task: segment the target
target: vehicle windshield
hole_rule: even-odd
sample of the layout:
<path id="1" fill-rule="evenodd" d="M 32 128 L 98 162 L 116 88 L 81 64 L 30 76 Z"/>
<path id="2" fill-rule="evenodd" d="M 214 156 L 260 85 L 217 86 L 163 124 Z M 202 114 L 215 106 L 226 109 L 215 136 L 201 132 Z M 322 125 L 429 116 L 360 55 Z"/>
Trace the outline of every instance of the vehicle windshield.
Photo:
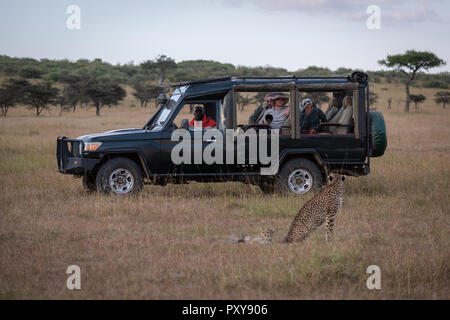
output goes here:
<path id="1" fill-rule="evenodd" d="M 150 123 L 146 124 L 147 129 L 154 131 L 158 131 L 162 129 L 167 120 L 174 111 L 177 104 L 181 97 L 187 89 L 187 86 L 181 86 L 183 87 L 176 88 L 173 92 L 171 96 L 161 108 L 156 112 L 158 113 L 155 119 Z"/>

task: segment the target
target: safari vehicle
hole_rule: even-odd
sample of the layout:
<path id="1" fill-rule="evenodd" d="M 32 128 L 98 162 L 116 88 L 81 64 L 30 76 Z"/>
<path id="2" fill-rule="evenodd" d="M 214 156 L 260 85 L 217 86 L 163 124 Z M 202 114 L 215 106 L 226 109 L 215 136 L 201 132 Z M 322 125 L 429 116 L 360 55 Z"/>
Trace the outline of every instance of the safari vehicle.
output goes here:
<path id="1" fill-rule="evenodd" d="M 321 187 L 329 172 L 339 172 L 345 175 L 358 176 L 367 175 L 370 171 L 370 158 L 383 155 L 387 145 L 384 119 L 380 112 L 368 109 L 369 84 L 367 74 L 356 72 L 350 75 L 339 77 L 232 77 L 190 81 L 167 86 L 166 90 L 172 90 L 170 98 L 162 102 L 158 110 L 142 128 L 117 130 L 96 134 L 85 135 L 77 138 L 57 137 L 57 159 L 59 172 L 80 177 L 86 190 L 122 195 L 138 193 L 145 184 L 165 185 L 171 183 L 239 181 L 259 185 L 264 192 L 278 192 L 285 194 L 301 195 Z M 216 132 L 236 131 L 253 132 L 246 139 L 240 140 L 233 136 L 234 141 L 221 144 L 223 158 L 231 146 L 234 152 L 243 146 L 246 151 L 256 142 L 251 138 L 261 139 L 260 130 L 266 129 L 266 138 L 273 134 L 268 124 L 250 124 L 238 119 L 237 104 L 237 94 L 256 92 L 281 92 L 289 96 L 290 116 L 279 132 L 278 169 L 270 174 L 261 174 L 265 166 L 259 157 L 253 163 L 246 152 L 244 162 L 217 161 L 211 164 L 205 161 L 177 164 L 172 160 L 172 151 L 180 141 L 172 139 L 174 130 L 185 128 L 195 142 L 195 131 L 187 124 L 192 115 L 187 110 L 194 105 L 203 105 L 205 114 L 216 121 Z M 314 92 L 326 92 L 335 99 L 335 114 L 329 121 L 321 123 L 322 131 L 315 134 L 303 134 L 300 125 L 300 103 L 302 98 Z M 200 148 L 204 149 L 217 140 L 214 135 L 200 141 Z M 326 114 L 334 113 L 330 107 Z M 342 101 L 350 101 L 346 106 Z"/>

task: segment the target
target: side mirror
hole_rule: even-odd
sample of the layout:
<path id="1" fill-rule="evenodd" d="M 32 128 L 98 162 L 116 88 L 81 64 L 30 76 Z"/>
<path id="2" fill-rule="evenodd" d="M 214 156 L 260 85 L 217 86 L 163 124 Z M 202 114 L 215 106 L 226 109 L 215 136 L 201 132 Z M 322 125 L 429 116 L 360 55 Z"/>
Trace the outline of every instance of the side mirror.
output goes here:
<path id="1" fill-rule="evenodd" d="M 164 103 L 168 100 L 166 95 L 164 94 L 166 93 L 161 93 L 161 95 L 160 93 L 156 99 L 156 102 L 161 105 L 162 104 L 166 104 Z"/>
<path id="2" fill-rule="evenodd" d="M 185 129 L 189 129 L 189 126 L 188 119 L 182 119 L 181 122 L 181 128 Z"/>

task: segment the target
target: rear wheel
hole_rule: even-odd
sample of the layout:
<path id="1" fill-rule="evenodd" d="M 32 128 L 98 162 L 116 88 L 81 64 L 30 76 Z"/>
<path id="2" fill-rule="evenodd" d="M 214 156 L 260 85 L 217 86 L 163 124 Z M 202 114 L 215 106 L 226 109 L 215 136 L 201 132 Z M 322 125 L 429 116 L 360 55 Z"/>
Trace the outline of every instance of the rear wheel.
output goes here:
<path id="1" fill-rule="evenodd" d="M 279 173 L 276 184 L 277 191 L 285 195 L 302 195 L 311 192 L 317 192 L 322 186 L 324 180 L 319 168 L 315 163 L 307 159 L 299 158 L 297 159 L 293 159 L 284 164 Z"/>
<path id="2" fill-rule="evenodd" d="M 124 195 L 135 194 L 139 193 L 143 186 L 143 175 L 141 170 L 135 162 L 126 158 L 115 158 L 106 162 L 99 170 L 96 179 L 97 190 L 106 194 Z"/>

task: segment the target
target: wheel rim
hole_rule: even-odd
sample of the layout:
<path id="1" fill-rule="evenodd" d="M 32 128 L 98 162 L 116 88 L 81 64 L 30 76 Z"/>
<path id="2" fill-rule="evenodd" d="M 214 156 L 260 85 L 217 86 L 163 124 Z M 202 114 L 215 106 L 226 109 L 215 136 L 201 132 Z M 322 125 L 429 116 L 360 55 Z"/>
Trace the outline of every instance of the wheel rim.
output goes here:
<path id="1" fill-rule="evenodd" d="M 123 168 L 119 168 L 119 169 L 114 170 L 111 174 L 109 178 L 109 184 L 112 191 L 117 194 L 125 194 L 129 192 L 132 188 L 134 184 L 134 178 L 132 174 L 129 170 Z"/>
<path id="2" fill-rule="evenodd" d="M 309 191 L 311 188 L 313 184 L 313 179 L 311 173 L 303 169 L 296 169 L 289 175 L 288 180 L 288 184 L 289 188 L 293 193 L 298 194 L 303 194 Z"/>

